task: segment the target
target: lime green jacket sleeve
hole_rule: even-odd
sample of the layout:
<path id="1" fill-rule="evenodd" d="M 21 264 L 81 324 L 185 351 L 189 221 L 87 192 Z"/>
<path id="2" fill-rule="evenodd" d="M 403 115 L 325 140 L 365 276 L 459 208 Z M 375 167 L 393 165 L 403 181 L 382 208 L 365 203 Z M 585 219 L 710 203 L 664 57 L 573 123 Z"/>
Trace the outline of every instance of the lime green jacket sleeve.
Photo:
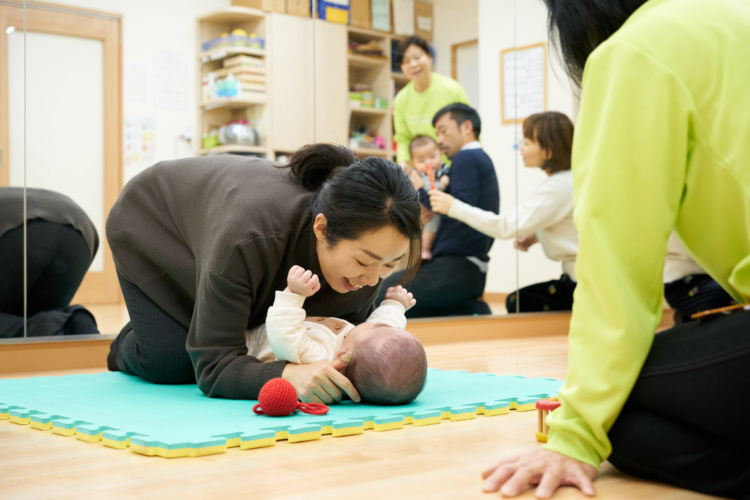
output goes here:
<path id="1" fill-rule="evenodd" d="M 682 81 L 666 67 L 638 48 L 620 40 L 610 40 L 592 53 L 585 68 L 581 107 L 572 154 L 575 205 L 574 218 L 579 234 L 579 251 L 576 269 L 578 279 L 570 328 L 568 374 L 559 395 L 563 405 L 549 417 L 550 434 L 546 447 L 597 467 L 612 451 L 607 435 L 630 393 L 650 349 L 662 311 L 663 292 L 662 273 L 668 237 L 675 224 L 685 183 L 686 159 L 691 147 L 691 99 Z"/>

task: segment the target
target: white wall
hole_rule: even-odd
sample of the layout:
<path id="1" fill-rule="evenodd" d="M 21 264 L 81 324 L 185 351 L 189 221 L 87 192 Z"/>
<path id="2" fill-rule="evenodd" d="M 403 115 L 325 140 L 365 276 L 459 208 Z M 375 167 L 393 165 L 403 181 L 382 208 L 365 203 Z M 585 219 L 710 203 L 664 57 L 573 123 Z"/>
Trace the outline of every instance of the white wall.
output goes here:
<path id="1" fill-rule="evenodd" d="M 433 34 L 433 47 L 435 51 L 435 56 L 433 70 L 437 73 L 447 76 L 451 76 L 451 45 L 471 40 L 478 38 L 478 16 L 479 0 L 432 0 L 434 21 Z"/>
<path id="2" fill-rule="evenodd" d="M 158 161 L 193 155 L 189 147 L 177 139 L 184 133 L 194 134 L 197 117 L 196 100 L 197 69 L 196 40 L 196 19 L 215 10 L 230 6 L 232 0 L 49 0 L 49 3 L 94 10 L 121 15 L 123 86 L 123 120 L 132 117 L 152 117 L 155 135 L 153 161 L 125 164 L 124 182 L 145 168 Z M 164 52 L 180 55 L 181 60 L 186 61 L 185 104 L 182 109 L 167 109 L 154 102 L 154 58 Z M 201 138 L 193 138 L 194 145 Z"/>
<path id="3" fill-rule="evenodd" d="M 479 0 L 478 18 L 479 46 L 480 115 L 482 119 L 482 141 L 485 149 L 494 162 L 500 184 L 501 210 L 509 210 L 516 204 L 516 200 L 523 201 L 545 177 L 540 169 L 525 169 L 519 155 L 513 148 L 513 144 L 522 140 L 521 126 L 501 125 L 500 108 L 500 52 L 505 49 L 548 41 L 546 23 L 547 10 L 541 0 Z M 516 253 L 510 240 L 497 240 L 493 246 L 486 292 L 508 292 L 516 289 Z M 548 46 L 548 109 L 562 112 L 574 119 L 574 97 L 567 79 L 552 48 Z M 524 286 L 532 283 L 558 278 L 561 273 L 561 264 L 546 259 L 539 245 L 535 245 L 528 253 L 519 253 L 519 285 Z M 516 182 L 518 186 L 518 197 L 516 197 Z"/>

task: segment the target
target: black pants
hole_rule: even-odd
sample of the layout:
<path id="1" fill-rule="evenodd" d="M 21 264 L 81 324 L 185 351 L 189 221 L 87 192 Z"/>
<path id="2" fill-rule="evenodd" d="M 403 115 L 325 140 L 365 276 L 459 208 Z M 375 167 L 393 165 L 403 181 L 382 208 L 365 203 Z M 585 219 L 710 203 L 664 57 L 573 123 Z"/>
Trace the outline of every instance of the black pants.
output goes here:
<path id="1" fill-rule="evenodd" d="M 126 280 L 118 274 L 130 320 L 113 342 L 107 359 L 108 367 L 111 371 L 120 371 L 139 376 L 153 383 L 164 384 L 172 384 L 195 383 L 195 376 L 191 360 L 185 348 L 188 330 L 165 312 L 134 284 Z"/>
<path id="2" fill-rule="evenodd" d="M 32 316 L 39 312 L 66 308 L 70 303 L 92 261 L 91 252 L 82 234 L 72 226 L 48 222 L 40 219 L 34 219 L 27 222 L 27 270 L 28 316 Z M 22 317 L 24 300 L 23 275 L 23 225 L 6 232 L 0 239 L 0 312 Z"/>
<path id="3" fill-rule="evenodd" d="M 665 299 L 674 311 L 674 322 L 678 324 L 684 322 L 691 321 L 690 316 L 695 313 L 712 309 L 728 306 L 734 303 L 732 297 L 714 280 L 708 274 L 696 274 L 686 276 L 678 280 L 665 284 Z"/>
<path id="4" fill-rule="evenodd" d="M 563 311 L 572 310 L 573 298 L 573 294 L 577 283 L 570 278 L 567 274 L 563 274 L 560 279 L 541 283 L 533 284 L 522 288 L 508 295 L 506 302 L 507 313 L 526 312 Z"/>
<path id="5" fill-rule="evenodd" d="M 750 498 L 750 465 L 748 421 L 750 404 L 750 311 L 745 311 L 705 322 L 689 322 L 657 334 L 652 348 L 627 403 L 609 433 L 613 448 L 609 461 L 622 471 L 640 477 L 663 482 L 704 493 L 735 498 Z"/>
<path id="6" fill-rule="evenodd" d="M 430 260 L 424 261 L 415 279 L 411 282 L 403 284 L 417 301 L 416 305 L 405 314 L 409 318 L 459 315 L 491 314 L 489 306 L 480 299 L 484 291 L 486 274 L 481 272 L 477 266 L 462 256 L 439 256 Z M 385 280 L 381 288 L 376 304 L 380 304 L 388 288 L 398 284 L 403 274 L 399 272 L 392 275 Z"/>
<path id="7" fill-rule="evenodd" d="M 72 226 L 48 222 L 40 219 L 32 219 L 27 224 L 27 336 L 49 336 L 99 333 L 94 317 L 84 307 L 69 305 L 92 261 L 91 252 L 82 234 Z M 23 238 L 23 225 L 8 231 L 0 237 L 0 338 L 22 337 L 24 333 Z"/>

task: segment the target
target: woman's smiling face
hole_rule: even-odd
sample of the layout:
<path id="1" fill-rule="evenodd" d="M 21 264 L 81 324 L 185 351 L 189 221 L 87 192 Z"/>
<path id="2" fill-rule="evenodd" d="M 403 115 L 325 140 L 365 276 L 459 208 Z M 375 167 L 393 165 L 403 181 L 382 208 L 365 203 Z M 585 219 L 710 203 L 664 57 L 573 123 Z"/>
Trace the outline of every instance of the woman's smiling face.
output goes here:
<path id="1" fill-rule="evenodd" d="M 323 277 L 332 289 L 340 293 L 346 293 L 358 290 L 365 286 L 376 286 L 381 278 L 384 278 L 394 272 L 399 263 L 408 258 L 410 240 L 393 227 L 386 227 L 365 233 L 356 240 L 342 240 L 330 246 L 325 238 L 326 217 L 319 213 L 315 220 L 314 228 L 317 241 L 317 253 Z"/>
<path id="2" fill-rule="evenodd" d="M 412 44 L 405 50 L 401 66 L 401 69 L 405 76 L 411 80 L 419 80 L 429 74 L 431 70 L 433 60 L 431 56 L 424 51 L 423 49 L 416 45 Z"/>

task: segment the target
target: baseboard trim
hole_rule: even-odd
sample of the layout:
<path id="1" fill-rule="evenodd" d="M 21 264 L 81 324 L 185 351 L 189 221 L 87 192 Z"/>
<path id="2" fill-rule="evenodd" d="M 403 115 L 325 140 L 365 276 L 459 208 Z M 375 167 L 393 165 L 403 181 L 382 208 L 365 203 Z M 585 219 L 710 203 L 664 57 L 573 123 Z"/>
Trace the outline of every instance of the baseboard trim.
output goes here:
<path id="1" fill-rule="evenodd" d="M 407 330 L 413 334 L 425 345 L 443 344 L 455 342 L 478 341 L 511 338 L 520 338 L 556 335 L 566 335 L 569 329 L 570 313 L 552 313 L 538 313 L 486 316 L 470 316 L 450 318 L 430 319 L 417 319 L 409 320 Z"/>
<path id="2" fill-rule="evenodd" d="M 490 316 L 451 317 L 409 320 L 407 327 L 424 345 L 433 345 L 460 342 L 559 335 L 568 335 L 570 313 L 549 312 Z M 106 369 L 106 359 L 110 345 L 117 334 L 83 335 L 72 337 L 45 337 L 25 339 L 9 339 L 0 341 L 0 374 L 26 373 L 98 368 Z M 657 331 L 671 327 L 673 311 L 666 309 Z"/>

